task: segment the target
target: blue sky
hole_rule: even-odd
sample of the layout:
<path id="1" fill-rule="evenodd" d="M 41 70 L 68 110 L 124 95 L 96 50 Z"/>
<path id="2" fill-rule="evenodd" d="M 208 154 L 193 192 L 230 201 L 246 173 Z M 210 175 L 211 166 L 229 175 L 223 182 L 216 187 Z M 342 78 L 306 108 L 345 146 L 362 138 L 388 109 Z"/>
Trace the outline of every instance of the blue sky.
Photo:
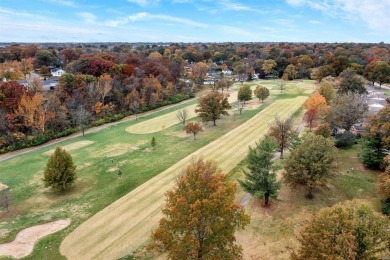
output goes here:
<path id="1" fill-rule="evenodd" d="M 227 41 L 240 42 L 286 41 L 291 42 L 390 42 L 390 0 L 233 0 L 78 0 L 0 0 L 0 42 L 62 42 L 94 42 L 98 41 L 109 42 L 158 42 L 223 42 Z"/>

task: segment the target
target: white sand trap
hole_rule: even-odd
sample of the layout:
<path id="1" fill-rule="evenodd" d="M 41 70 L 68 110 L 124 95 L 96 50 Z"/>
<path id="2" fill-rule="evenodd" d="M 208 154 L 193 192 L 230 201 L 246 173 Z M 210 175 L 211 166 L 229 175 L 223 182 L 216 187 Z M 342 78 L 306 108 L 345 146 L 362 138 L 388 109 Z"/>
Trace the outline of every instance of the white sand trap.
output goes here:
<path id="1" fill-rule="evenodd" d="M 74 150 L 76 150 L 89 145 L 95 142 L 91 141 L 80 141 L 78 142 L 72 143 L 68 145 L 62 146 L 60 146 L 68 152 Z M 52 149 L 43 153 L 41 154 L 48 156 L 49 156 L 54 153 L 55 149 Z"/>
<path id="2" fill-rule="evenodd" d="M 19 259 L 28 255 L 33 251 L 33 248 L 36 241 L 43 237 L 56 232 L 65 228 L 71 223 L 70 219 L 64 219 L 48 223 L 27 228 L 19 232 L 16 237 L 12 242 L 4 244 L 0 244 L 0 256 L 11 256 L 17 259 Z"/>

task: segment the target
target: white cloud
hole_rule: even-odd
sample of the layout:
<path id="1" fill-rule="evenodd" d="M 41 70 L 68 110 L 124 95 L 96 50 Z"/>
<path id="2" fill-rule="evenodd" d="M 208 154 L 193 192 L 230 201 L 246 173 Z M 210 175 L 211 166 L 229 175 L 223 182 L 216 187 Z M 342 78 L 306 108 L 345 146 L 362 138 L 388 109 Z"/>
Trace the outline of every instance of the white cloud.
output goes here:
<path id="1" fill-rule="evenodd" d="M 370 28 L 388 33 L 390 32 L 390 0 L 286 0 L 287 3 L 294 6 L 306 5 L 314 9 L 320 10 L 325 14 L 340 17 L 338 18 L 354 20 L 358 18 L 367 24 Z"/>
<path id="2" fill-rule="evenodd" d="M 96 22 L 96 16 L 94 14 L 87 12 L 81 12 L 76 14 L 78 15 L 78 16 L 82 18 L 83 18 L 84 22 L 88 24 L 95 24 Z"/>
<path id="3" fill-rule="evenodd" d="M 234 2 L 230 0 L 220 0 L 219 3 L 219 4 L 224 10 L 239 11 L 247 11 L 254 12 L 262 14 L 267 13 L 264 11 L 262 11 L 250 6 L 245 5 L 240 3 Z"/>
<path id="4" fill-rule="evenodd" d="M 42 0 L 45 2 L 53 3 L 69 7 L 77 8 L 78 6 L 75 2 L 66 0 Z"/>
<path id="5" fill-rule="evenodd" d="M 18 10 L 18 11 L 10 9 L 0 7 L 0 14 L 15 16 L 28 18 L 33 19 L 43 20 L 47 20 L 49 19 L 43 16 L 32 13 L 22 11 Z"/>
<path id="6" fill-rule="evenodd" d="M 145 7 L 150 5 L 154 5 L 158 3 L 160 1 L 158 0 L 127 0 L 128 2 L 138 4 L 140 6 Z"/>
<path id="7" fill-rule="evenodd" d="M 166 21 L 175 22 L 181 24 L 191 25 L 192 26 L 205 28 L 209 26 L 208 25 L 203 23 L 196 22 L 189 19 L 181 18 L 167 15 L 159 14 L 151 14 L 146 12 L 143 12 L 132 15 L 129 16 L 128 19 L 134 22 L 136 21 L 153 20 L 162 20 Z"/>
<path id="8" fill-rule="evenodd" d="M 310 20 L 309 23 L 314 24 L 322 24 L 322 22 L 320 21 L 314 20 Z"/>

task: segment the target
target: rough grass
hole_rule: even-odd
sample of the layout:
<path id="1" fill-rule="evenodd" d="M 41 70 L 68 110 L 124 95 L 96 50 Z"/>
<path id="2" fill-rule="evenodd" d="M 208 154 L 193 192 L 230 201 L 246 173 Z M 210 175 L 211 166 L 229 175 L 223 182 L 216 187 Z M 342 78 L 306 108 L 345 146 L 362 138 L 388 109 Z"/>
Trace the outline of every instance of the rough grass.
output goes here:
<path id="1" fill-rule="evenodd" d="M 69 235 L 65 239 L 61 245 L 61 253 L 71 259 L 77 259 L 80 255 L 85 258 L 108 259 L 113 259 L 127 255 L 141 246 L 148 240 L 151 230 L 155 228 L 161 216 L 161 208 L 164 203 L 164 193 L 173 187 L 175 178 L 185 167 L 194 156 L 216 160 L 225 173 L 231 170 L 246 156 L 248 145 L 251 145 L 267 132 L 268 128 L 276 113 L 283 117 L 289 116 L 304 103 L 307 97 L 298 97 L 293 99 L 285 99 L 276 101 L 248 121 L 221 137 L 181 160 L 149 181 L 141 185 L 103 210 L 98 213 L 78 227 Z"/>
<path id="2" fill-rule="evenodd" d="M 158 132 L 177 124 L 179 121 L 176 115 L 180 109 L 176 109 L 176 110 L 148 120 L 146 120 L 128 127 L 126 130 L 127 132 L 137 134 L 145 134 Z M 233 102 L 237 101 L 237 97 L 238 89 L 241 86 L 237 84 L 228 91 L 225 91 L 224 94 L 229 94 L 229 103 L 233 103 Z M 188 112 L 188 116 L 187 121 L 197 116 L 195 112 L 195 107 L 196 109 L 197 104 L 193 104 L 186 107 L 182 107 L 181 109 L 185 108 Z M 255 90 L 255 85 L 252 85 L 252 90 Z"/>
<path id="3" fill-rule="evenodd" d="M 348 150 L 339 150 L 338 155 L 338 170 L 327 186 L 316 190 L 314 199 L 310 200 L 305 198 L 306 190 L 302 188 L 292 189 L 283 184 L 277 201 L 273 201 L 270 208 L 264 208 L 259 200 L 251 199 L 245 210 L 251 215 L 251 224 L 243 231 L 237 232 L 237 242 L 243 246 L 244 250 L 244 259 L 290 259 L 290 254 L 292 250 L 297 248 L 299 244 L 296 237 L 301 229 L 312 217 L 317 212 L 322 208 L 327 207 L 350 200 L 355 200 L 361 203 L 367 203 L 373 205 L 376 210 L 379 210 L 379 204 L 380 198 L 378 194 L 376 183 L 378 172 L 365 169 L 358 160 L 358 153 L 362 147 L 356 145 Z M 236 179 L 244 177 L 239 166 L 232 173 L 232 178 Z M 240 198 L 244 195 L 244 191 L 240 190 L 239 194 Z M 388 259 L 390 255 L 385 255 L 383 259 Z"/>
<path id="4" fill-rule="evenodd" d="M 93 143 L 93 141 L 89 141 L 87 140 L 85 141 L 81 141 L 69 144 L 62 147 L 64 149 L 68 152 L 73 151 L 71 150 L 76 150 L 91 144 Z M 49 156 L 53 154 L 55 150 L 56 149 L 51 149 L 51 150 L 44 152 L 43 155 Z"/>
<path id="5" fill-rule="evenodd" d="M 233 115 L 217 121 L 218 127 L 205 126 L 205 132 L 199 134 L 195 143 L 190 135 L 183 135 L 182 126 L 178 123 L 165 130 L 165 136 L 161 132 L 143 135 L 126 133 L 125 129 L 131 125 L 173 112 L 195 103 L 195 100 L 145 116 L 136 121 L 118 123 L 110 126 L 100 131 L 88 134 L 84 137 L 79 137 L 37 150 L 0 163 L 0 180 L 11 188 L 11 203 L 10 212 L 6 212 L 0 208 L 0 243 L 12 241 L 18 231 L 31 226 L 63 218 L 72 218 L 72 224 L 66 229 L 37 241 L 32 254 L 27 259 L 62 259 L 58 249 L 63 238 L 84 221 L 116 200 L 200 148 L 210 143 L 243 123 L 255 115 L 274 100 L 278 99 L 280 93 L 275 93 L 266 103 L 259 108 L 252 110 L 244 110 L 243 115 L 238 115 L 238 111 L 233 110 L 229 112 Z M 43 170 L 48 157 L 41 154 L 59 146 L 72 146 L 76 143 L 87 140 L 95 143 L 70 151 L 78 170 L 78 179 L 73 187 L 64 193 L 55 192 L 44 188 L 41 181 Z M 289 90 L 292 98 L 298 96 L 300 87 L 292 84 Z M 150 141 L 154 135 L 157 140 L 157 150 L 151 150 Z M 120 167 L 123 173 L 121 179 L 116 174 Z M 268 125 L 262 120 L 258 125 Z"/>

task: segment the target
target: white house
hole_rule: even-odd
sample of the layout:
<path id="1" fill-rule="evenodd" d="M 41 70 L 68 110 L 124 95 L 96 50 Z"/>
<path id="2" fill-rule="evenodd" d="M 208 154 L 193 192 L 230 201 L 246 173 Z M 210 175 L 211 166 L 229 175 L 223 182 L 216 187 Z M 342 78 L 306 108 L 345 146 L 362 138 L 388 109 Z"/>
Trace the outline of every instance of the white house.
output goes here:
<path id="1" fill-rule="evenodd" d="M 231 75 L 232 74 L 232 70 L 228 69 L 225 70 L 224 68 L 222 71 L 223 74 L 227 75 Z"/>
<path id="2" fill-rule="evenodd" d="M 60 68 L 53 68 L 55 69 L 51 69 L 51 72 L 52 76 L 57 77 L 63 76 L 62 75 L 66 72 Z"/>

